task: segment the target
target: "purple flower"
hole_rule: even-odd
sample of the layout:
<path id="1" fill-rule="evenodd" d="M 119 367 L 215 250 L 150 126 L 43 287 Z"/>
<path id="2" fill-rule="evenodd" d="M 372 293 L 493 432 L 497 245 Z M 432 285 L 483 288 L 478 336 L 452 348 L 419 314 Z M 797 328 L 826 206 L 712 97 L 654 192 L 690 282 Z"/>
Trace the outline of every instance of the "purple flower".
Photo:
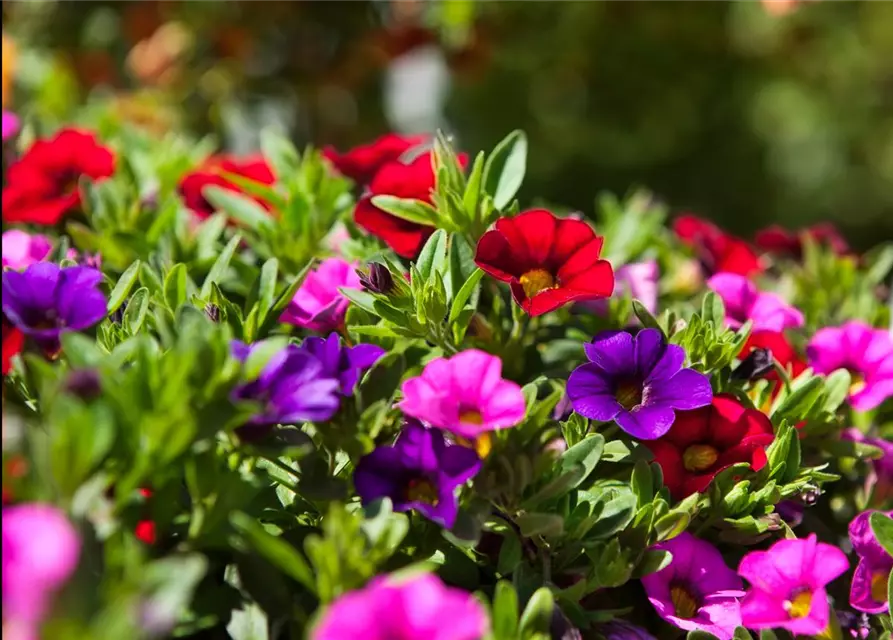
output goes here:
<path id="1" fill-rule="evenodd" d="M 361 283 L 353 264 L 337 258 L 330 258 L 320 262 L 317 268 L 309 273 L 280 318 L 280 322 L 294 325 L 316 331 L 325 332 L 341 327 L 350 301 L 340 292 L 340 288 L 361 289 Z"/>
<path id="2" fill-rule="evenodd" d="M 776 513 L 792 528 L 800 525 L 803 519 L 805 509 L 805 505 L 801 502 L 794 500 L 783 500 L 776 505 Z"/>
<path id="3" fill-rule="evenodd" d="M 294 424 L 307 421 L 324 421 L 330 419 L 337 411 L 340 405 L 339 390 L 340 384 L 337 379 L 324 376 L 322 363 L 313 355 L 291 344 L 273 355 L 264 366 L 256 379 L 236 387 L 232 393 L 232 401 L 252 401 L 262 404 L 262 411 L 237 431 L 242 440 L 255 440 L 267 435 L 276 424 Z M 235 340 L 231 347 L 234 357 L 240 360 L 247 360 L 260 343 L 249 347 Z"/>
<path id="4" fill-rule="evenodd" d="M 804 318 L 801 312 L 787 303 L 775 293 L 759 292 L 755 284 L 743 275 L 725 272 L 716 274 L 708 280 L 707 285 L 718 294 L 724 303 L 726 312 L 726 322 L 730 328 L 737 329 L 747 321 L 752 321 L 754 331 L 763 330 L 781 332 L 788 328 L 795 328 L 803 326 Z"/>
<path id="5" fill-rule="evenodd" d="M 849 536 L 855 552 L 860 558 L 852 580 L 850 596 L 850 605 L 856 610 L 873 614 L 883 613 L 888 610 L 887 593 L 889 576 L 893 568 L 893 558 L 878 542 L 870 525 L 870 517 L 876 511 L 866 511 L 859 514 L 849 525 Z M 893 518 L 893 510 L 885 514 Z"/>
<path id="6" fill-rule="evenodd" d="M 366 640 L 480 640 L 488 631 L 488 618 L 482 606 L 475 597 L 465 591 L 445 586 L 438 577 L 430 574 L 423 574 L 400 580 L 390 576 L 373 579 L 365 588 L 342 595 L 330 605 L 310 634 L 311 640 L 343 640 L 347 639 Z"/>
<path id="7" fill-rule="evenodd" d="M 460 445 L 448 445 L 441 430 L 427 429 L 415 420 L 409 420 L 393 446 L 380 446 L 359 461 L 354 472 L 354 485 L 363 502 L 368 503 L 379 498 L 390 497 L 396 511 L 416 510 L 431 520 L 449 529 L 454 525 L 458 510 L 456 489 L 477 474 L 482 464 L 474 450 Z"/>
<path id="8" fill-rule="evenodd" d="M 738 598 L 744 595 L 742 581 L 725 563 L 719 551 L 710 544 L 685 532 L 670 540 L 656 545 L 652 549 L 669 551 L 672 555 L 672 562 L 659 572 L 643 577 L 642 582 L 650 602 L 661 617 L 679 628 L 687 630 L 703 630 L 725 640 L 732 638 L 735 628 L 742 624 Z"/>
<path id="9" fill-rule="evenodd" d="M 659 438 L 669 430 L 675 418 L 674 409 L 689 410 L 710 405 L 713 395 L 709 380 L 704 374 L 683 367 L 685 352 L 680 346 L 668 344 L 659 329 L 642 329 L 635 337 L 624 331 L 604 331 L 583 347 L 590 362 L 572 371 L 567 384 L 567 391 L 575 411 L 588 418 L 600 421 L 614 420 L 622 429 L 634 437 L 646 440 Z"/>
<path id="10" fill-rule="evenodd" d="M 812 534 L 807 539 L 787 539 L 776 542 L 766 551 L 751 551 L 741 561 L 737 572 L 751 583 L 751 588 L 741 603 L 741 610 L 744 626 L 753 629 L 784 628 L 796 635 L 814 635 L 823 632 L 829 624 L 830 610 L 825 586 L 847 571 L 849 565 L 846 555 L 835 546 L 817 542 L 816 536 Z"/>
<path id="11" fill-rule="evenodd" d="M 106 299 L 98 286 L 102 279 L 102 273 L 92 268 L 78 266 L 62 268 L 52 263 L 41 262 L 29 266 L 24 272 L 7 271 L 2 274 L 2 310 L 11 323 L 46 349 L 53 350 L 58 348 L 60 333 L 67 331 L 77 331 L 91 327 L 106 316 Z"/>
<path id="12" fill-rule="evenodd" d="M 20 230 L 10 230 L 2 233 L 2 267 L 17 270 L 22 270 L 33 264 L 43 260 L 51 253 L 52 245 L 48 238 L 40 234 L 29 234 Z"/>
<path id="13" fill-rule="evenodd" d="M 19 119 L 16 115 L 10 112 L 3 110 L 2 113 L 2 141 L 4 142 L 13 136 L 18 132 L 20 124 Z"/>
<path id="14" fill-rule="evenodd" d="M 302 343 L 301 348 L 316 357 L 322 365 L 321 377 L 337 379 L 340 384 L 340 390 L 343 396 L 352 396 L 361 375 L 364 371 L 372 366 L 386 353 L 384 349 L 376 345 L 366 344 L 361 344 L 351 347 L 343 347 L 337 333 L 331 333 L 328 338 L 308 337 Z"/>

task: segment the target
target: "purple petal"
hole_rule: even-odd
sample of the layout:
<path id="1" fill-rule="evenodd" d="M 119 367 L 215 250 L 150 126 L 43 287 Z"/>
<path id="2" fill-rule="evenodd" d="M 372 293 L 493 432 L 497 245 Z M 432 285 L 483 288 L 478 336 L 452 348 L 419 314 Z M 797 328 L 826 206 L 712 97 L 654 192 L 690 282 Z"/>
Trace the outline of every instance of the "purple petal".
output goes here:
<path id="1" fill-rule="evenodd" d="M 675 420 L 675 415 L 672 409 L 662 406 L 648 406 L 640 405 L 632 411 L 621 410 L 614 419 L 625 432 L 640 440 L 652 440 L 660 437 L 667 433 Z"/>
<path id="2" fill-rule="evenodd" d="M 709 379 L 706 375 L 690 369 L 683 369 L 668 379 L 654 379 L 650 384 L 646 384 L 643 402 L 646 406 L 663 407 L 686 410 L 696 409 L 710 404 L 713 398 L 713 394 Z"/>
<path id="3" fill-rule="evenodd" d="M 589 360 L 600 369 L 611 374 L 634 374 L 635 360 L 635 343 L 632 335 L 624 331 L 604 331 L 595 336 L 591 343 L 584 344 L 584 350 Z"/>
<path id="4" fill-rule="evenodd" d="M 614 393 L 614 383 L 600 366 L 594 363 L 582 365 L 573 371 L 569 377 L 567 385 L 567 392 L 574 410 L 578 413 L 591 419 L 602 421 L 608 421 L 613 419 L 623 407 L 617 402 Z"/>
<path id="5" fill-rule="evenodd" d="M 651 328 L 647 328 L 640 331 L 635 338 L 635 346 L 636 372 L 643 378 L 648 376 L 664 355 L 667 345 L 666 341 L 663 335 L 659 330 Z"/>
<path id="6" fill-rule="evenodd" d="M 642 371 L 646 386 L 652 381 L 657 380 L 667 380 L 677 373 L 682 369 L 685 358 L 685 353 L 681 346 L 669 344 L 665 349 L 650 371 Z"/>
<path id="7" fill-rule="evenodd" d="M 459 445 L 446 446 L 441 456 L 439 470 L 442 475 L 442 484 L 455 487 L 463 484 L 478 473 L 482 464 L 477 454 L 473 449 Z"/>

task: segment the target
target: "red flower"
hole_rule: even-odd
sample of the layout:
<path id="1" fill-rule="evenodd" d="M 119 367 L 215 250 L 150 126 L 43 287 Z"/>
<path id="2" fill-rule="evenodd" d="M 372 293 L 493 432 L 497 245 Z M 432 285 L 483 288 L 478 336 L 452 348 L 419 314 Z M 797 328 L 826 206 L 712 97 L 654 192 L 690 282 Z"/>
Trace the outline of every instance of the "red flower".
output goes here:
<path id="1" fill-rule="evenodd" d="M 550 212 L 542 209 L 523 212 L 516 216 L 497 220 L 495 229 L 484 234 L 477 246 L 475 262 L 484 271 L 499 280 L 510 283 L 514 299 L 530 316 L 537 316 L 556 309 L 571 301 L 590 300 L 608 297 L 613 293 L 614 281 L 612 267 L 607 261 L 599 259 L 603 241 L 585 221 L 559 218 Z"/>
<path id="2" fill-rule="evenodd" d="M 79 181 L 83 176 L 95 180 L 111 176 L 114 171 L 115 158 L 111 150 L 99 144 L 93 134 L 72 129 L 64 129 L 48 140 L 41 140 L 33 144 L 23 156 L 9 168 L 6 187 L 2 194 L 2 217 L 5 222 L 20 222 L 41 225 L 54 225 L 67 213 L 79 207 L 80 201 Z"/>
<path id="3" fill-rule="evenodd" d="M 157 539 L 156 524 L 151 520 L 142 520 L 137 522 L 134 532 L 137 538 L 146 544 L 151 545 L 155 543 Z M 142 487 L 139 492 L 147 501 L 152 495 L 152 491 Z"/>
<path id="4" fill-rule="evenodd" d="M 12 358 L 19 353 L 20 353 L 24 345 L 24 334 L 18 329 L 8 322 L 4 315 L 2 321 L 2 375 L 6 375 L 10 371 Z"/>
<path id="5" fill-rule="evenodd" d="M 690 411 L 677 411 L 675 420 L 669 432 L 657 440 L 645 442 L 654 455 L 663 472 L 664 482 L 674 499 L 681 499 L 696 492 L 703 492 L 719 472 L 735 463 L 748 462 L 756 472 L 767 463 L 765 449 L 774 439 L 772 424 L 764 414 L 754 409 L 745 408 L 731 394 L 717 394 L 709 406 Z"/>
<path id="6" fill-rule="evenodd" d="M 708 270 L 713 273 L 728 272 L 746 276 L 763 271 L 763 266 L 759 258 L 751 246 L 745 241 L 726 233 L 710 222 L 692 215 L 682 215 L 673 222 L 673 230 L 683 243 L 695 248 Z"/>
<path id="7" fill-rule="evenodd" d="M 826 246 L 838 255 L 843 255 L 849 252 L 849 245 L 832 223 L 822 223 L 804 229 L 798 232 L 790 232 L 776 224 L 758 232 L 755 237 L 755 241 L 758 247 L 768 252 L 781 255 L 790 255 L 798 259 L 802 257 L 804 237 L 808 237 L 815 243 Z"/>
<path id="8" fill-rule="evenodd" d="M 210 216 L 217 210 L 204 198 L 203 189 L 211 185 L 238 193 L 244 193 L 242 189 L 226 178 L 224 174 L 234 174 L 264 185 L 272 185 L 276 180 L 270 167 L 264 159 L 258 157 L 241 160 L 230 157 L 215 157 L 206 162 L 201 168 L 185 176 L 179 183 L 178 190 L 186 206 L 202 220 Z M 259 199 L 254 199 L 269 212 L 271 208 L 269 204 Z"/>
<path id="9" fill-rule="evenodd" d="M 359 184 L 364 185 L 370 182 L 383 166 L 389 163 L 398 161 L 403 154 L 422 143 L 426 140 L 426 136 L 401 136 L 397 134 L 389 133 L 368 144 L 358 146 L 342 154 L 332 147 L 326 147 L 323 151 L 323 155 L 334 165 L 338 172 Z"/>

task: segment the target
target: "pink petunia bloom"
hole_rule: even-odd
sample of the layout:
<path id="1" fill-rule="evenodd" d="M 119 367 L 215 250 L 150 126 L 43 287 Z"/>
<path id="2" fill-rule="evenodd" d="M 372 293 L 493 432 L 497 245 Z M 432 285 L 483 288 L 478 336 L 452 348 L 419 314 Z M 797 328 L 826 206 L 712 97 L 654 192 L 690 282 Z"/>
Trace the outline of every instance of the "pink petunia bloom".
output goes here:
<path id="1" fill-rule="evenodd" d="M 361 283 L 354 264 L 337 258 L 330 258 L 321 261 L 317 267 L 309 273 L 280 318 L 280 322 L 291 324 L 319 332 L 327 332 L 338 329 L 343 323 L 349 301 L 340 291 L 339 288 L 361 289 Z"/>
<path id="2" fill-rule="evenodd" d="M 817 331 L 809 343 L 806 351 L 809 364 L 817 374 L 828 374 L 840 368 L 848 369 L 852 377 L 849 398 L 850 406 L 859 411 L 866 411 L 876 408 L 885 400 L 893 395 L 893 339 L 888 331 L 875 328 L 861 321 L 850 321 L 839 327 L 825 328 Z"/>
<path id="3" fill-rule="evenodd" d="M 464 438 L 475 438 L 489 431 L 512 427 L 523 420 L 525 413 L 525 402 L 520 386 L 501 377 L 502 363 L 499 358 L 479 350 L 474 349 L 464 351 L 449 358 L 437 358 L 428 363 L 420 376 L 406 380 L 402 386 L 403 399 L 399 405 L 403 413 Z"/>
<path id="4" fill-rule="evenodd" d="M 780 332 L 790 328 L 803 327 L 804 319 L 802 313 L 774 293 L 758 291 L 755 284 L 743 276 L 730 273 L 718 273 L 710 278 L 707 282 L 708 287 L 717 293 L 724 302 L 726 314 L 726 324 L 733 329 L 737 329 L 747 321 L 752 321 L 754 331 L 764 330 Z"/>
<path id="5" fill-rule="evenodd" d="M 22 270 L 35 263 L 43 261 L 51 252 L 52 244 L 46 236 L 39 234 L 32 235 L 20 230 L 10 230 L 2 233 L 2 267 L 17 270 Z"/>
<path id="6" fill-rule="evenodd" d="M 846 555 L 835 546 L 818 542 L 813 533 L 807 539 L 787 539 L 778 541 L 765 551 L 752 551 L 743 558 L 737 572 L 751 583 L 751 588 L 741 603 L 741 612 L 744 626 L 753 629 L 784 628 L 796 635 L 815 635 L 824 631 L 829 625 L 830 609 L 825 586 L 846 572 L 849 566 Z"/>
<path id="7" fill-rule="evenodd" d="M 364 588 L 341 596 L 330 605 L 310 634 L 311 640 L 343 640 L 350 638 L 370 640 L 478 640 L 488 633 L 489 622 L 483 608 L 474 596 L 462 590 L 445 586 L 435 575 L 423 574 L 402 580 L 386 577 L 376 578 Z"/>
<path id="8" fill-rule="evenodd" d="M 15 135 L 18 131 L 20 126 L 19 118 L 13 113 L 3 110 L 2 113 L 2 141 L 4 142 Z"/>
<path id="9" fill-rule="evenodd" d="M 642 262 L 630 263 L 615 269 L 614 273 L 615 285 L 613 296 L 620 297 L 627 295 L 643 304 L 646 309 L 652 314 L 656 313 L 658 296 L 659 268 L 657 262 L 652 260 Z M 602 315 L 606 314 L 608 309 L 608 301 L 604 299 L 578 303 L 583 307 L 591 310 L 595 313 Z"/>
<path id="10" fill-rule="evenodd" d="M 888 579 L 893 567 L 893 558 L 879 543 L 870 525 L 870 518 L 874 511 L 866 511 L 859 514 L 849 525 L 849 535 L 854 551 L 860 558 L 852 580 L 850 596 L 850 604 L 854 609 L 871 614 L 879 614 L 888 610 L 887 593 Z M 893 518 L 893 511 L 889 511 L 886 515 Z"/>
<path id="11" fill-rule="evenodd" d="M 688 630 L 701 630 L 712 634 L 723 640 L 732 638 L 736 627 L 740 626 L 742 621 L 738 597 L 744 596 L 742 580 L 726 565 L 721 553 L 709 543 L 685 532 L 670 540 L 656 545 L 652 549 L 669 551 L 672 555 L 672 561 L 667 567 L 641 579 L 649 600 L 661 618 L 681 629 Z"/>

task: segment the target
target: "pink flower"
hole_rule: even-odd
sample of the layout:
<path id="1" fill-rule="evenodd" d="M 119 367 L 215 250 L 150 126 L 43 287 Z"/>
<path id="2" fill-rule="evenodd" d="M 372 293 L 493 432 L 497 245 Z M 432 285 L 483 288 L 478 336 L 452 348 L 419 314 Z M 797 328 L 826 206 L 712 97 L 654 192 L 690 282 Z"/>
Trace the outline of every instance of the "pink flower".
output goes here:
<path id="1" fill-rule="evenodd" d="M 742 559 L 737 573 L 751 583 L 751 589 L 741 603 L 743 625 L 751 629 L 784 628 L 796 635 L 815 635 L 824 631 L 829 624 L 830 610 L 825 586 L 848 570 L 849 564 L 846 555 L 835 546 L 818 542 L 813 533 L 808 539 L 787 539 L 778 541 L 765 551 L 752 551 Z"/>
<path id="2" fill-rule="evenodd" d="M 32 235 L 20 230 L 10 230 L 2 233 L 2 267 L 17 270 L 22 270 L 33 264 L 44 260 L 49 254 L 52 248 L 50 240 L 45 236 L 38 234 Z"/>
<path id="3" fill-rule="evenodd" d="M 364 588 L 341 596 L 330 605 L 310 635 L 311 640 L 393 640 L 480 640 L 488 631 L 488 619 L 481 605 L 470 593 L 446 586 L 436 576 L 424 574 L 401 580 L 388 577 L 374 579 Z"/>
<path id="4" fill-rule="evenodd" d="M 652 260 L 636 263 L 630 263 L 618 268 L 614 272 L 615 283 L 614 296 L 619 297 L 627 295 L 643 304 L 650 313 L 656 313 L 658 296 L 659 268 L 657 262 Z M 597 300 L 579 303 L 584 307 L 590 309 L 594 312 L 603 315 L 607 313 L 608 305 L 608 300 Z"/>
<path id="5" fill-rule="evenodd" d="M 12 638 L 37 638 L 39 625 L 48 612 L 52 596 L 70 577 L 76 567 L 80 551 L 80 540 L 74 528 L 61 511 L 49 505 L 28 503 L 2 509 L 2 600 L 5 638 L 8 632 Z"/>
<path id="6" fill-rule="evenodd" d="M 888 610 L 887 593 L 888 579 L 893 566 L 893 558 L 878 541 L 870 525 L 870 518 L 874 511 L 866 511 L 859 514 L 849 525 L 849 535 L 854 550 L 860 558 L 852 580 L 850 596 L 850 604 L 854 609 L 873 614 L 883 613 Z M 885 514 L 893 519 L 893 510 Z"/>
<path id="7" fill-rule="evenodd" d="M 20 124 L 18 117 L 12 113 L 4 110 L 2 113 L 2 141 L 4 142 L 13 136 L 18 132 Z"/>
<path id="8" fill-rule="evenodd" d="M 317 268 L 309 273 L 280 318 L 280 322 L 291 324 L 319 332 L 326 332 L 338 329 L 343 323 L 349 301 L 339 290 L 340 288 L 361 289 L 361 283 L 353 264 L 337 258 L 330 258 L 321 261 Z"/>
<path id="9" fill-rule="evenodd" d="M 743 595 L 743 582 L 726 564 L 720 552 L 710 544 L 686 532 L 670 540 L 656 545 L 652 549 L 669 551 L 672 555 L 672 562 L 661 571 L 642 577 L 642 583 L 650 602 L 663 619 L 683 630 L 703 630 L 725 640 L 732 638 L 736 627 L 741 625 L 741 616 L 738 598 Z"/>
<path id="10" fill-rule="evenodd" d="M 825 328 L 817 331 L 809 343 L 806 351 L 809 364 L 817 374 L 827 374 L 842 368 L 849 370 L 852 377 L 849 398 L 851 406 L 858 411 L 866 411 L 876 408 L 886 399 L 893 396 L 893 339 L 887 331 L 874 328 L 862 321 L 850 321 L 839 327 Z"/>
<path id="11" fill-rule="evenodd" d="M 403 399 L 399 405 L 404 413 L 464 438 L 475 438 L 489 431 L 512 427 L 522 421 L 525 415 L 525 402 L 520 386 L 501 377 L 502 364 L 500 358 L 472 348 L 449 358 L 437 358 L 428 363 L 420 376 L 406 380 L 402 386 Z"/>
<path id="12" fill-rule="evenodd" d="M 755 285 L 744 276 L 731 273 L 718 273 L 707 280 L 708 287 L 715 291 L 724 302 L 726 313 L 726 324 L 733 329 L 737 329 L 747 321 L 752 321 L 754 331 L 763 330 L 781 332 L 788 328 L 803 327 L 804 319 L 800 311 L 785 302 L 777 294 L 758 291 Z"/>

